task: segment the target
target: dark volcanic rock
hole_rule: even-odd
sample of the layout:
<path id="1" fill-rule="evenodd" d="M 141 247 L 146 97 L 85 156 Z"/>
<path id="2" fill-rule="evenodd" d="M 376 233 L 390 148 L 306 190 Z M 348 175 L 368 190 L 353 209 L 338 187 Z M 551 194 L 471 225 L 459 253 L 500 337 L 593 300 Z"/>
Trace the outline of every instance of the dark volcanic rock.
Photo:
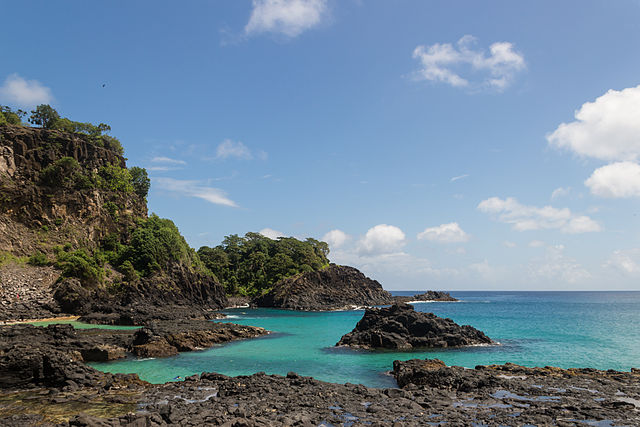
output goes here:
<path id="1" fill-rule="evenodd" d="M 256 306 L 310 311 L 333 310 L 349 308 L 353 306 L 366 306 L 390 304 L 393 299 L 390 293 L 384 290 L 380 283 L 367 277 L 355 268 L 331 264 L 328 268 L 319 271 L 304 273 L 294 277 L 285 279 L 277 283 L 269 293 L 253 301 Z"/>
<path id="2" fill-rule="evenodd" d="M 480 344 L 490 344 L 495 343 L 482 332 L 468 325 L 461 326 L 447 318 L 441 318 L 431 313 L 416 312 L 412 306 L 407 304 L 396 304 L 390 307 L 367 309 L 363 317 L 358 323 L 353 331 L 343 336 L 336 345 L 342 345 L 372 349 L 381 348 L 407 350 L 414 348 L 435 347 L 456 347 Z"/>
<path id="3" fill-rule="evenodd" d="M 132 352 L 140 357 L 164 357 L 171 356 L 184 351 L 192 351 L 207 348 L 219 343 L 240 339 L 252 338 L 269 333 L 264 328 L 237 325 L 229 323 L 214 323 L 206 321 L 184 321 L 170 322 L 154 322 L 136 332 L 132 345 Z"/>
<path id="4" fill-rule="evenodd" d="M 430 290 L 424 293 L 411 296 L 394 296 L 394 303 L 406 303 L 414 301 L 441 301 L 452 302 L 459 301 L 458 299 L 451 296 L 448 292 L 440 291 L 434 291 Z"/>

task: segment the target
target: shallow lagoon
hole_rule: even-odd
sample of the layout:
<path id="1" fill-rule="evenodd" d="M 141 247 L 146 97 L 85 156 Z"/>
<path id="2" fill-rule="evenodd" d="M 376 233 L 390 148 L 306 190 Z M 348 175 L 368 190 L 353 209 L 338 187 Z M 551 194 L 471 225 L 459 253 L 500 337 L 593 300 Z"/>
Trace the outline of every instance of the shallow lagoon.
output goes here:
<path id="1" fill-rule="evenodd" d="M 418 311 L 430 311 L 440 316 L 449 317 L 461 324 L 471 324 L 502 344 L 497 346 L 412 352 L 371 352 L 332 347 L 342 335 L 351 330 L 362 316 L 363 311 L 323 312 L 297 312 L 268 309 L 236 309 L 224 311 L 229 317 L 223 321 L 263 327 L 273 332 L 270 336 L 226 344 L 202 351 L 181 354 L 172 358 L 143 360 L 129 359 L 113 362 L 91 364 L 96 368 L 112 372 L 134 372 L 150 382 L 163 382 L 205 371 L 214 371 L 229 375 L 250 374 L 261 371 L 283 375 L 290 371 L 327 381 L 360 383 L 374 387 L 394 386 L 395 382 L 386 372 L 391 369 L 393 360 L 402 359 L 437 357 L 449 364 L 470 367 L 480 364 L 511 362 L 529 366 L 592 367 L 602 369 L 628 370 L 640 365 L 640 292 L 451 292 L 462 302 L 452 303 L 418 303 L 414 305 Z"/>

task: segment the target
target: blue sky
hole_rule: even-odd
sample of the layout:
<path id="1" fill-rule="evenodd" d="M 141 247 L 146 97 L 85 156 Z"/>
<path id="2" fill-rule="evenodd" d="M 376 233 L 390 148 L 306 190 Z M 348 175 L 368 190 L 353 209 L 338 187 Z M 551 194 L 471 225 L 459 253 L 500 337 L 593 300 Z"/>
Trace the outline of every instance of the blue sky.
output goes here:
<path id="1" fill-rule="evenodd" d="M 280 234 L 329 240 L 333 262 L 355 265 L 390 289 L 640 290 L 640 1 L 436 1 L 276 0 L 156 2 L 28 1 L 3 3 L 0 19 L 4 42 L 0 45 L 0 103 L 25 108 L 48 101 L 63 115 L 79 121 L 107 122 L 124 145 L 130 165 L 146 166 L 152 176 L 149 210 L 174 220 L 192 246 L 217 245 L 226 234 L 260 231 L 272 237 Z"/>

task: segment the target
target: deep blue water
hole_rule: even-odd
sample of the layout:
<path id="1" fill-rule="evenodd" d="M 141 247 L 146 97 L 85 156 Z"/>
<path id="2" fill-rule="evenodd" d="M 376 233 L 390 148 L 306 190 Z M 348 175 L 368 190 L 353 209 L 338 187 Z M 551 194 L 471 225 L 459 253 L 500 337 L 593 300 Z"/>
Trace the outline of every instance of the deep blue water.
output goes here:
<path id="1" fill-rule="evenodd" d="M 511 362 L 528 366 L 592 367 L 600 369 L 628 370 L 632 367 L 640 367 L 640 292 L 452 292 L 461 302 L 418 303 L 413 306 L 419 311 L 432 312 L 443 317 L 448 317 L 461 324 L 471 324 L 502 344 L 498 346 L 412 352 L 372 352 L 333 347 L 342 335 L 350 331 L 362 316 L 363 311 L 325 312 L 297 312 L 268 309 L 235 309 L 225 311 L 230 316 L 223 321 L 264 327 L 274 333 L 266 337 L 230 343 L 202 351 L 181 354 L 172 358 L 144 360 L 129 359 L 108 363 L 92 364 L 97 368 L 113 372 L 136 372 L 144 379 L 154 382 L 161 382 L 205 371 L 214 371 L 229 375 L 250 374 L 261 371 L 283 375 L 292 371 L 327 381 L 360 383 L 371 386 L 394 386 L 394 380 L 384 372 L 391 370 L 393 360 L 436 357 L 448 364 L 470 367 L 480 364 Z M 413 295 L 413 292 L 393 292 L 397 295 Z"/>

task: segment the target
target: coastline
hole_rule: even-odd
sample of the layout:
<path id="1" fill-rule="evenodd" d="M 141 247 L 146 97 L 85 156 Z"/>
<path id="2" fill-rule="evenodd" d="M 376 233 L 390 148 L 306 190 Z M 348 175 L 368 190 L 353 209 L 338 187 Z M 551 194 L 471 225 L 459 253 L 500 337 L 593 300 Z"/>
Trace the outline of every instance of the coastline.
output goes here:
<path id="1" fill-rule="evenodd" d="M 82 316 L 71 316 L 50 317 L 48 318 L 34 319 L 16 320 L 0 321 L 0 326 L 6 326 L 20 324 L 27 324 L 43 322 L 62 321 L 76 321 Z"/>

